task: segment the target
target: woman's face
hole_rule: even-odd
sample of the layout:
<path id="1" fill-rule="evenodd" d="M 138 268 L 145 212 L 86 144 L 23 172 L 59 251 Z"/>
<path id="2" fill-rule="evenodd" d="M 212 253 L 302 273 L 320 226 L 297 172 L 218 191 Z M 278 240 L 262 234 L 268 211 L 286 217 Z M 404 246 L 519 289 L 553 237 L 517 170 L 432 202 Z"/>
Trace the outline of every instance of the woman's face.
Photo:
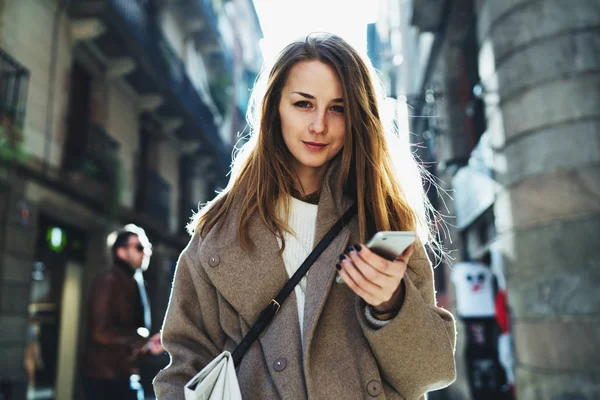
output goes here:
<path id="1" fill-rule="evenodd" d="M 319 61 L 308 61 L 298 63 L 291 69 L 285 85 L 282 91 L 279 109 L 283 139 L 293 158 L 292 163 L 302 182 L 304 177 L 322 176 L 326 169 L 329 162 L 343 147 L 345 128 L 344 108 L 341 83 L 335 71 L 329 66 Z"/>

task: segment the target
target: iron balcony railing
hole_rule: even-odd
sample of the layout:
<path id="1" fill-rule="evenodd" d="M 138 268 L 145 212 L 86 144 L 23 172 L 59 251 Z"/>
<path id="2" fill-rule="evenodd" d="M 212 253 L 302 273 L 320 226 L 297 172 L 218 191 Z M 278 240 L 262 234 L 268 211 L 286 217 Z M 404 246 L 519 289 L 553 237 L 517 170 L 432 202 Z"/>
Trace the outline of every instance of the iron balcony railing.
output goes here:
<path id="1" fill-rule="evenodd" d="M 23 139 L 22 134 L 22 128 L 24 124 L 27 100 L 28 85 L 30 76 L 29 71 L 11 57 L 4 51 L 0 48 L 0 156 L 4 155 L 4 151 L 13 151 L 19 146 Z"/>
<path id="2" fill-rule="evenodd" d="M 118 153 L 119 145 L 117 141 L 113 138 L 100 126 L 90 122 L 87 127 L 85 135 L 86 139 L 80 154 L 69 155 L 66 164 L 67 169 L 80 173 L 104 185 L 111 186 L 117 185 L 117 179 Z"/>
<path id="3" fill-rule="evenodd" d="M 157 24 L 140 2 L 132 0 L 104 0 L 109 2 L 126 22 L 132 34 L 143 50 L 151 65 L 157 71 L 157 76 L 167 88 L 169 88 L 185 107 L 196 117 L 196 121 L 207 135 L 211 133 L 217 134 L 217 130 L 214 124 L 213 116 L 196 91 L 185 70 L 185 66 L 174 51 Z M 221 146 L 220 141 L 216 135 L 213 140 L 218 139 L 213 145 Z"/>
<path id="4" fill-rule="evenodd" d="M 27 99 L 27 94 L 29 78 L 29 71 L 22 66 L 4 51 L 0 48 L 0 117 L 10 117 L 15 123 L 21 123 L 24 121 Z"/>

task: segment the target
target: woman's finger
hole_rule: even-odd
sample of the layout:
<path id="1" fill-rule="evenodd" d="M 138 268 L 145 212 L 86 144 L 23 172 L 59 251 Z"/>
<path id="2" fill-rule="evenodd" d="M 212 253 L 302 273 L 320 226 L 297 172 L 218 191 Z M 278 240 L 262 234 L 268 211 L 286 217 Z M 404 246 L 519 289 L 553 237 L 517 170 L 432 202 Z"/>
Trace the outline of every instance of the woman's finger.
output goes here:
<path id="1" fill-rule="evenodd" d="M 381 288 L 386 286 L 386 280 L 391 278 L 389 276 L 384 274 L 374 268 L 362 259 L 359 254 L 355 251 L 351 251 L 344 257 L 348 257 L 354 264 L 354 265 L 363 277 L 368 281 Z"/>
<path id="2" fill-rule="evenodd" d="M 351 276 L 353 281 L 360 287 L 367 292 L 374 295 L 382 289 L 378 286 L 364 277 L 363 275 L 358 269 L 350 257 L 345 257 L 340 263 L 347 274 Z"/>
<path id="3" fill-rule="evenodd" d="M 367 264 L 381 273 L 385 275 L 394 276 L 388 271 L 389 267 L 389 261 L 373 252 L 366 246 L 361 244 L 356 244 L 350 247 L 355 249 L 357 255 Z"/>
<path id="4" fill-rule="evenodd" d="M 366 279 L 358 269 L 350 257 L 345 257 L 340 263 L 344 271 L 350 276 L 357 286 L 373 296 L 376 297 L 381 290 L 381 287 Z"/>
<path id="5" fill-rule="evenodd" d="M 339 266 L 338 272 L 341 277 L 349 288 L 356 294 L 359 296 L 369 304 L 372 304 L 377 302 L 372 294 L 368 292 L 359 286 L 341 265 L 341 263 L 336 265 Z"/>
<path id="6" fill-rule="evenodd" d="M 393 278 L 394 283 L 401 280 L 404 275 L 407 266 L 398 263 L 390 261 L 376 254 L 363 245 L 353 245 L 357 248 L 360 247 L 360 251 L 357 251 L 357 254 L 364 262 L 372 267 L 385 276 Z"/>

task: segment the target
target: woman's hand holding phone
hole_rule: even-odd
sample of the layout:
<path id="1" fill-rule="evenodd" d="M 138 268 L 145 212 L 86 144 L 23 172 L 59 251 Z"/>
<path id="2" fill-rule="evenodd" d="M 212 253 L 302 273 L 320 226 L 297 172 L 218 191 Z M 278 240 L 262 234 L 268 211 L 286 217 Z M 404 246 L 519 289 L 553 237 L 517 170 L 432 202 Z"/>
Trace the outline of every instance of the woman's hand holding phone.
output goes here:
<path id="1" fill-rule="evenodd" d="M 349 246 L 346 254 L 340 254 L 340 261 L 336 266 L 340 276 L 353 291 L 376 310 L 380 312 L 386 312 L 396 310 L 400 307 L 404 296 L 401 283 L 414 248 L 412 243 L 402 254 L 392 261 L 386 259 L 369 250 L 365 245 L 356 244 L 353 246 Z"/>

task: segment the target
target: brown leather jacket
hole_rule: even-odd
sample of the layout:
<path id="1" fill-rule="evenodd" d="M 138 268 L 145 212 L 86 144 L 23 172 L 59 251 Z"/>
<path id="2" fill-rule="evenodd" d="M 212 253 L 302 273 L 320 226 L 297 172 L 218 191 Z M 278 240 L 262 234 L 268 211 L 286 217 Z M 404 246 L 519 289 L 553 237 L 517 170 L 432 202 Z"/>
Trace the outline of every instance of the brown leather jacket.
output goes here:
<path id="1" fill-rule="evenodd" d="M 83 364 L 83 376 L 102 379 L 125 379 L 137 372 L 137 365 L 140 355 L 140 350 L 148 340 L 137 334 L 138 328 L 144 326 L 143 308 L 137 284 L 133 277 L 134 270 L 127 264 L 123 262 L 118 262 L 107 271 L 96 278 L 91 288 L 88 303 L 88 307 L 85 354 Z"/>

